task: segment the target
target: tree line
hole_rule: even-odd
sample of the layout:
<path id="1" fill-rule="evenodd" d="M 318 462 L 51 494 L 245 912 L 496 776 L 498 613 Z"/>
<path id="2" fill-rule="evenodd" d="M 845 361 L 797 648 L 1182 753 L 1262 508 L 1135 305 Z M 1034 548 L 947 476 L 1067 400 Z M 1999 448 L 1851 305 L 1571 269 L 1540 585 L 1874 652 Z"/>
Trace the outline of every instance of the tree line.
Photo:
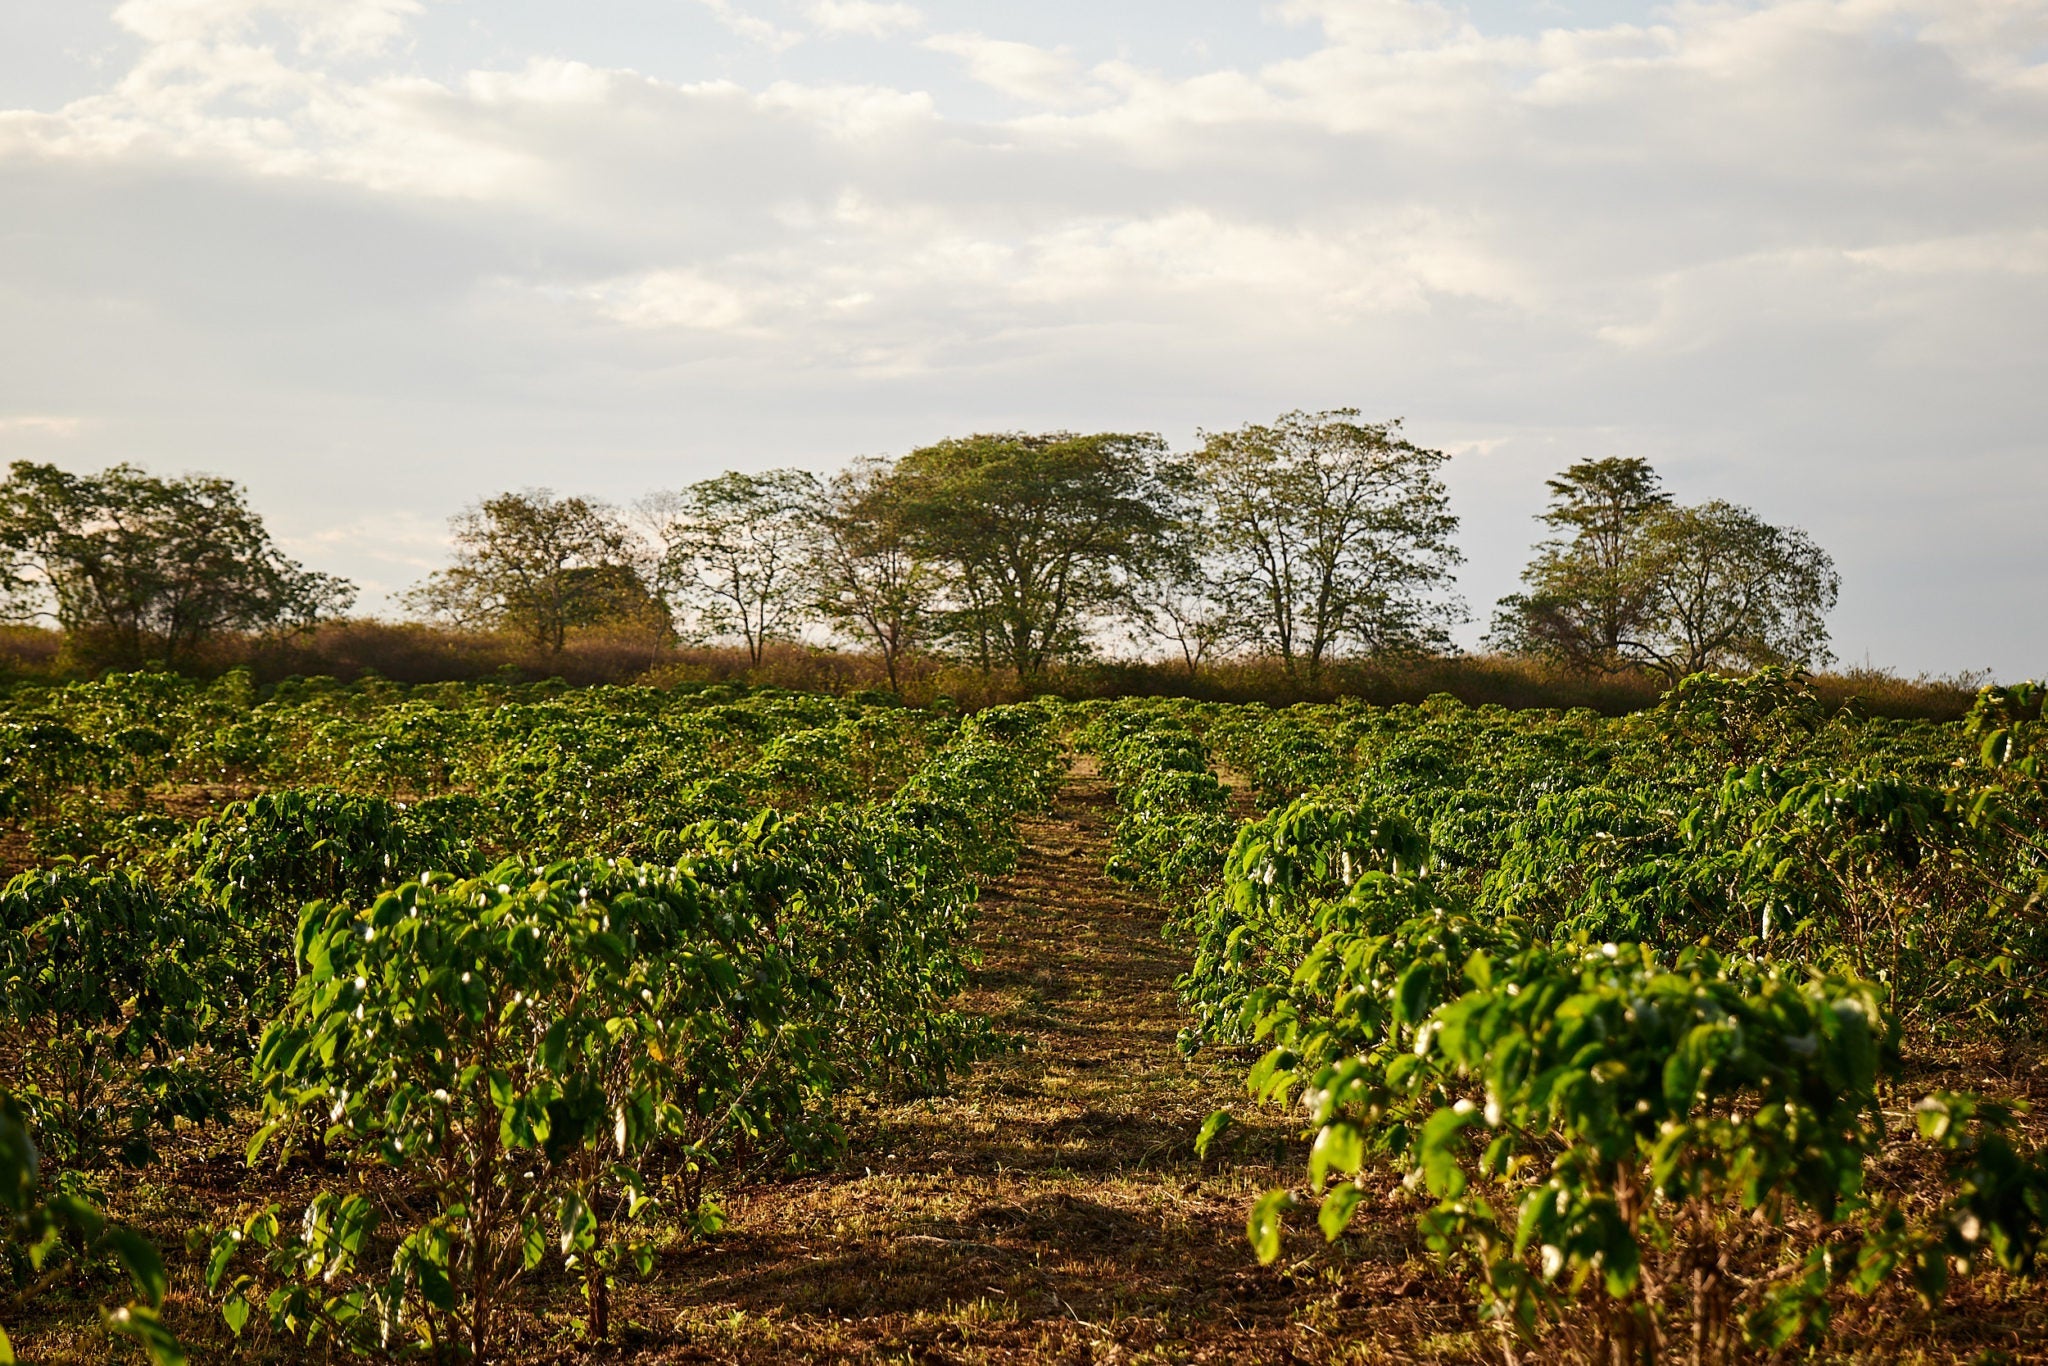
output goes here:
<path id="1" fill-rule="evenodd" d="M 409 611 L 447 626 L 519 634 L 539 653 L 560 653 L 578 630 L 628 627 L 668 638 L 734 644 L 756 664 L 772 641 L 829 637 L 876 654 L 893 686 L 914 657 L 942 657 L 1030 680 L 1078 659 L 1126 648 L 1174 659 L 1191 675 L 1224 658 L 1274 659 L 1290 679 L 1313 683 L 1335 659 L 1444 653 L 1465 609 L 1454 593 L 1458 522 L 1440 474 L 1448 455 L 1407 440 L 1398 421 L 1372 422 L 1345 408 L 1201 435 L 1194 449 L 1178 453 L 1151 433 L 994 433 L 944 440 L 893 459 L 865 458 L 824 479 L 802 470 L 731 471 L 623 506 L 531 488 L 488 496 L 453 519 L 453 560 L 404 596 Z M 1831 560 L 1807 535 L 1725 502 L 1678 506 L 1642 459 L 1582 460 L 1549 482 L 1548 537 L 1494 617 L 1488 646 L 1593 674 L 1648 669 L 1674 679 L 1704 669 L 1823 664 L 1829 657 L 1825 618 L 1840 588 Z M 125 465 L 88 477 L 18 461 L 0 488 L 0 603 L 14 620 L 49 620 L 119 656 L 180 664 L 218 632 L 288 632 L 349 609 L 354 587 L 296 564 L 274 546 L 237 485 L 211 478 L 159 479 Z"/>

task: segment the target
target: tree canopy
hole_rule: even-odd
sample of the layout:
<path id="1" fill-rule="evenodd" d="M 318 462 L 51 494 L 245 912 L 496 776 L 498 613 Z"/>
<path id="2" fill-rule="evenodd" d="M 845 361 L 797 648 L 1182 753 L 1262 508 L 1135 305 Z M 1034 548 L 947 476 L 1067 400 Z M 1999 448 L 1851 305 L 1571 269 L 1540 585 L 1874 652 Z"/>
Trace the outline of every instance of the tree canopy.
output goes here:
<path id="1" fill-rule="evenodd" d="M 901 687 L 901 663 L 907 654 L 923 646 L 932 632 L 938 596 L 943 587 L 941 571 L 908 536 L 903 519 L 889 494 L 890 463 L 879 460 L 861 461 L 831 479 L 820 510 L 810 566 L 813 606 L 837 629 L 873 647 L 881 657 L 891 688 Z"/>
<path id="2" fill-rule="evenodd" d="M 1227 561 L 1221 592 L 1246 625 L 1289 671 L 1314 677 L 1330 654 L 1346 645 L 1377 654 L 1441 648 L 1460 609 L 1443 593 L 1461 556 L 1451 541 L 1458 524 L 1438 472 L 1448 456 L 1403 440 L 1399 422 L 1367 423 L 1354 408 L 1314 413 L 1292 412 L 1273 422 L 1205 436 L 1194 467 L 1210 502 L 1217 542 Z"/>
<path id="3" fill-rule="evenodd" d="M 1584 671 L 1610 673 L 1635 667 L 1642 661 L 1633 643 L 1641 640 L 1657 607 L 1654 581 L 1644 570 L 1645 533 L 1652 520 L 1672 504 L 1652 466 L 1638 457 L 1579 461 L 1547 482 L 1552 502 L 1540 518 L 1558 534 L 1540 544 L 1522 577 L 1528 591 L 1503 599 L 1496 616 L 1491 639 L 1509 649 L 1552 657 Z"/>
<path id="4" fill-rule="evenodd" d="M 406 596 L 413 607 L 458 625 L 516 631 L 542 650 L 560 653 L 571 628 L 623 623 L 667 630 L 666 614 L 652 596 L 636 563 L 637 541 L 616 511 L 598 499 L 557 496 L 546 488 L 497 494 L 452 519 L 457 562 L 430 577 Z"/>
<path id="5" fill-rule="evenodd" d="M 0 489 L 0 608 L 16 620 L 51 619 L 88 648 L 118 663 L 136 664 L 155 659 L 173 667 L 188 660 L 211 638 L 227 632 L 272 632 L 300 628 L 348 610 L 356 589 L 344 579 L 308 570 L 277 548 L 241 486 L 227 479 L 198 475 L 164 479 L 123 463 L 93 475 L 74 475 L 49 464 L 13 462 Z"/>
<path id="6" fill-rule="evenodd" d="M 1167 446 L 1154 434 L 984 433 L 911 451 L 895 468 L 887 487 L 910 545 L 946 570 L 948 604 L 940 620 L 949 641 L 986 668 L 1004 667 L 1024 678 L 1041 676 L 1053 662 L 1083 649 L 1093 617 L 1121 612 L 1130 580 L 1146 573 L 1156 561 L 1169 526 L 1160 480 Z"/>
<path id="7" fill-rule="evenodd" d="M 1829 659 L 1825 618 L 1838 596 L 1839 579 L 1830 557 L 1801 530 L 1771 526 L 1749 510 L 1720 500 L 1694 507 L 1676 507 L 1648 463 L 1638 458 L 1580 461 L 1549 482 L 1551 505 L 1540 517 L 1560 534 L 1541 544 L 1523 576 L 1526 591 L 1502 599 L 1489 639 L 1501 648 L 1553 659 L 1575 669 L 1601 673 L 1648 667 L 1673 680 L 1704 670 L 1816 665 Z"/>
<path id="8" fill-rule="evenodd" d="M 1809 668 L 1831 660 L 1825 618 L 1838 599 L 1840 582 L 1831 557 L 1802 530 L 1772 526 L 1747 509 L 1718 500 L 1697 507 L 1666 510 L 1653 518 L 1645 534 L 1644 565 L 1656 597 L 1651 627 L 1635 648 L 1672 681 L 1709 669 L 1751 670 L 1770 665 Z"/>
<path id="9" fill-rule="evenodd" d="M 769 640 L 794 631 L 807 597 L 805 572 L 816 530 L 822 489 L 816 477 L 802 470 L 780 469 L 757 473 L 732 471 L 690 485 L 679 493 L 650 499 L 645 508 L 657 523 L 663 544 L 660 584 L 673 603 L 690 614 L 699 628 L 710 634 L 736 636 L 757 665 Z"/>
<path id="10" fill-rule="evenodd" d="M 1153 433 L 994 432 L 938 441 L 897 458 L 862 458 L 823 480 L 803 470 L 729 471 L 640 501 L 630 517 L 604 500 L 537 489 L 488 496 L 452 519 L 454 560 L 403 596 L 411 610 L 458 628 L 505 632 L 558 655 L 576 630 L 624 628 L 652 640 L 730 640 L 758 667 L 772 641 L 833 638 L 875 654 L 892 688 L 920 655 L 1032 680 L 1122 640 L 1195 674 L 1217 658 L 1260 656 L 1312 687 L 1332 660 L 1443 653 L 1465 611 L 1454 590 L 1459 525 L 1441 475 L 1448 455 L 1408 440 L 1398 419 L 1375 423 L 1344 407 L 1206 433 L 1182 455 Z M 1592 675 L 1647 671 L 1675 682 L 1691 673 L 1825 665 L 1831 658 L 1826 620 L 1841 590 L 1833 559 L 1806 534 L 1723 500 L 1679 506 L 1646 459 L 1613 457 L 1578 460 L 1546 481 L 1545 536 L 1534 548 L 1518 592 L 1500 599 L 1486 645 Z M 125 463 L 88 476 L 18 460 L 0 481 L 0 623 L 54 622 L 92 663 L 192 665 L 212 637 L 298 631 L 349 610 L 356 591 L 345 579 L 309 570 L 278 549 L 237 483 L 208 475 L 160 478 Z"/>

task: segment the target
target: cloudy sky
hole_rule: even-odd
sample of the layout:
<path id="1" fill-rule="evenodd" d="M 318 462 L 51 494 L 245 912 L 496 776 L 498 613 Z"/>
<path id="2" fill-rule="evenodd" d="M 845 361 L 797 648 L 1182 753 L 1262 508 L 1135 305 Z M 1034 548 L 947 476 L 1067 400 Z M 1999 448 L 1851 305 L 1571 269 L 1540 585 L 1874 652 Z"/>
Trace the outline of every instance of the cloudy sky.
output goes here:
<path id="1" fill-rule="evenodd" d="M 0 11 L 0 458 L 220 472 L 241 480 L 296 555 L 361 582 L 373 608 L 441 561 L 446 517 L 482 493 L 534 484 L 625 500 L 730 467 L 832 466 L 979 429 L 1154 429 L 1177 441 L 1298 407 L 1356 406 L 1448 451 L 1475 635 L 1524 560 L 1548 473 L 1587 455 L 1648 456 L 1682 498 L 1728 497 L 1813 532 L 1844 571 L 1838 653 L 1912 671 L 2048 671 L 2048 0 L 1803 0 L 1646 6 L 1615 0 L 1030 0 L 6 0 Z"/>

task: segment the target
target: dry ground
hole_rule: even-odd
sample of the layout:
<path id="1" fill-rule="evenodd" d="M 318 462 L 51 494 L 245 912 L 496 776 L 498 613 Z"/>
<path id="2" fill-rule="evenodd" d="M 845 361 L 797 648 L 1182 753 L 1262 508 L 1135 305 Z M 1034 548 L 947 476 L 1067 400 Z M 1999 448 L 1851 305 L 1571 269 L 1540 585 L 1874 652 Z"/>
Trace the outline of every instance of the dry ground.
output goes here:
<path id="1" fill-rule="evenodd" d="M 1454 1288 L 1427 1276 L 1405 1234 L 1369 1236 L 1287 1271 L 1259 1268 L 1244 1239 L 1245 1214 L 1258 1193 L 1300 1171 L 1303 1151 L 1279 1116 L 1242 1130 L 1198 1162 L 1191 1141 L 1207 1113 L 1243 1098 L 1239 1060 L 1184 1061 L 1174 1043 L 1184 1017 L 1172 990 L 1185 959 L 1161 939 L 1162 910 L 1103 876 L 1111 799 L 1100 781 L 1077 775 L 1047 818 L 1026 824 L 1029 848 L 1018 870 L 986 895 L 979 931 L 984 960 L 970 1004 L 1022 1039 L 1021 1051 L 980 1067 L 948 1097 L 867 1112 L 855 1120 L 852 1151 L 837 1173 L 746 1189 L 727 1199 L 732 1226 L 713 1242 L 683 1252 L 628 1298 L 649 1360 L 1005 1362 L 1324 1361 L 1359 1337 L 1382 1343 L 1363 1360 L 1470 1359 L 1472 1317 Z"/>

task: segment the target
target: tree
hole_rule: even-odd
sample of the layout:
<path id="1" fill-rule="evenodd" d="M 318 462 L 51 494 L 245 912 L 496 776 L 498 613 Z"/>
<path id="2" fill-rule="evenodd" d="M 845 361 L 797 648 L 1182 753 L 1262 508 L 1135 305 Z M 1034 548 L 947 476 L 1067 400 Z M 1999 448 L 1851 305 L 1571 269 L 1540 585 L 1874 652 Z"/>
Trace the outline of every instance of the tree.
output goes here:
<path id="1" fill-rule="evenodd" d="M 1547 483 L 1552 501 L 1540 520 L 1565 535 L 1543 542 L 1522 577 L 1528 591 L 1501 600 L 1489 641 L 1513 652 L 1551 657 L 1583 671 L 1609 673 L 1635 667 L 1636 661 L 1624 643 L 1638 638 L 1650 623 L 1656 600 L 1653 581 L 1644 571 L 1645 534 L 1651 522 L 1672 505 L 1653 467 L 1637 457 L 1580 461 Z"/>
<path id="2" fill-rule="evenodd" d="M 1829 659 L 1825 618 L 1840 593 L 1832 559 L 1801 530 L 1771 526 L 1751 511 L 1719 500 L 1695 507 L 1675 507 L 1650 466 L 1639 458 L 1582 461 L 1549 482 L 1553 501 L 1541 519 L 1571 535 L 1544 542 L 1522 577 L 1527 591 L 1502 599 L 1489 640 L 1509 650 L 1555 659 L 1573 668 L 1604 673 L 1647 666 L 1674 681 L 1705 670 L 1807 667 Z"/>
<path id="3" fill-rule="evenodd" d="M 356 590 L 344 579 L 308 570 L 278 550 L 238 484 L 211 475 L 161 479 L 125 463 L 93 475 L 73 475 L 47 464 L 15 461 L 0 488 L 0 612 L 17 620 L 48 617 L 80 641 L 120 662 L 136 664 L 155 658 L 172 667 L 186 660 L 209 639 L 224 632 L 301 629 L 349 608 Z"/>
<path id="4" fill-rule="evenodd" d="M 1131 612 L 1137 640 L 1161 644 L 1178 653 L 1189 677 L 1193 679 L 1205 661 L 1247 638 L 1241 615 L 1230 605 L 1210 511 L 1197 486 L 1175 479 L 1175 499 L 1167 511 L 1171 524 L 1152 568 L 1131 583 Z M 1184 477 L 1189 471 L 1177 466 L 1173 473 Z"/>
<path id="5" fill-rule="evenodd" d="M 1092 620 L 1127 611 L 1129 579 L 1149 569 L 1169 528 L 1160 481 L 1164 444 L 1156 435 L 987 433 L 943 442 L 911 452 L 899 464 L 888 482 L 910 545 L 946 568 L 951 605 L 944 618 L 946 634 L 986 671 L 1005 666 L 1022 679 L 1040 677 L 1054 660 L 1082 650 Z"/>
<path id="6" fill-rule="evenodd" d="M 1374 654 L 1441 647 L 1458 608 L 1437 595 L 1461 558 L 1451 540 L 1458 524 L 1438 472 L 1447 455 L 1403 440 L 1399 422 L 1365 424 L 1353 408 L 1316 413 L 1292 412 L 1273 423 L 1205 436 L 1194 461 L 1212 500 L 1217 539 L 1230 564 L 1227 599 L 1259 640 L 1281 659 L 1291 677 L 1301 670 L 1313 679 L 1334 650 L 1350 645 Z"/>
<path id="7" fill-rule="evenodd" d="M 806 597 L 805 569 L 817 532 L 821 487 L 816 477 L 802 470 L 781 469 L 755 474 L 733 471 L 691 485 L 680 493 L 649 500 L 644 509 L 656 522 L 664 546 L 660 583 L 672 600 L 694 614 L 701 626 L 715 633 L 739 636 L 753 664 L 759 665 L 767 642 L 794 629 Z"/>
<path id="8" fill-rule="evenodd" d="M 1831 659 L 1825 617 L 1838 600 L 1840 580 L 1830 556 L 1802 530 L 1772 526 L 1747 509 L 1717 500 L 1698 507 L 1670 509 L 1657 515 L 1644 532 L 1643 573 L 1652 586 L 1654 613 L 1642 638 L 1623 643 L 1673 682 L 1688 675 L 1712 669 L 1752 670 L 1769 665 L 1812 668 Z"/>
<path id="9" fill-rule="evenodd" d="M 907 535 L 890 494 L 891 465 L 882 461 L 864 461 L 833 477 L 827 486 L 811 560 L 815 607 L 838 629 L 873 645 L 880 654 L 892 689 L 900 687 L 899 669 L 905 654 L 921 645 L 930 629 L 941 580 L 939 568 L 924 556 Z"/>
<path id="10" fill-rule="evenodd" d="M 406 596 L 410 607 L 461 626 L 513 630 L 528 637 L 538 649 L 560 653 L 571 628 L 622 622 L 668 625 L 637 567 L 635 538 L 615 511 L 602 501 L 580 497 L 559 498 L 549 489 L 499 493 L 452 519 L 457 558 L 455 565 L 435 573 Z"/>

